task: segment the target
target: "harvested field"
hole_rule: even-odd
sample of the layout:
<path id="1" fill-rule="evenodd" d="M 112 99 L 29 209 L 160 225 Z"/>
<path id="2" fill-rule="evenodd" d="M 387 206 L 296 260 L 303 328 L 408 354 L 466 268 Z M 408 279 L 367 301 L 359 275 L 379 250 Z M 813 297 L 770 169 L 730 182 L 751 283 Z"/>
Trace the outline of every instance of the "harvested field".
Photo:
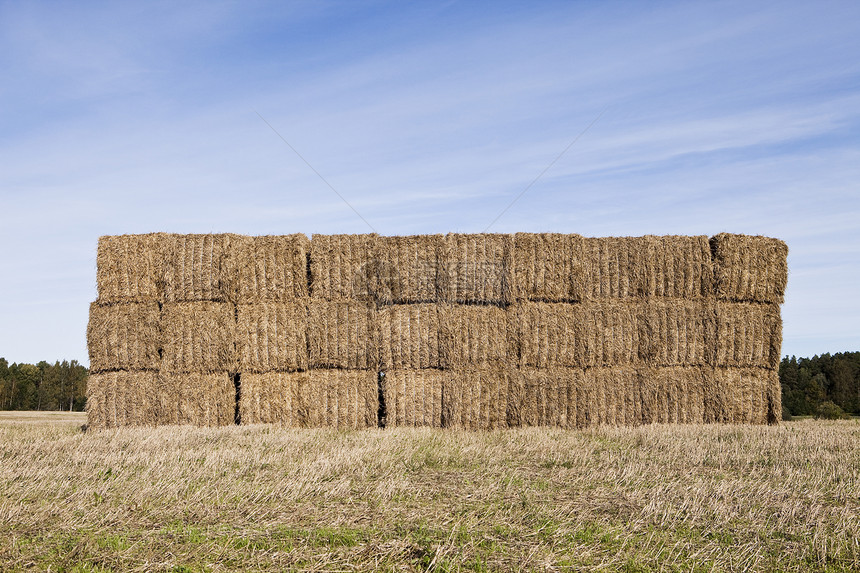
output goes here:
<path id="1" fill-rule="evenodd" d="M 261 373 L 273 371 L 285 371 L 306 370 L 309 364 L 307 331 L 308 327 L 308 307 L 305 301 L 299 302 L 274 302 L 242 305 L 238 305 L 238 317 L 236 341 L 238 350 L 239 371 L 243 373 Z"/>
<path id="2" fill-rule="evenodd" d="M 235 371 L 238 363 L 235 348 L 235 333 L 236 327 L 234 306 L 228 303 L 208 302 L 185 302 L 183 303 L 165 303 L 162 310 L 163 356 L 161 369 L 173 372 L 202 372 Z"/>
<path id="3" fill-rule="evenodd" d="M 122 302 L 153 302 L 161 300 L 164 295 L 164 261 L 170 250 L 170 236 L 165 233 L 153 233 L 140 235 L 103 236 L 99 238 L 97 256 L 97 277 L 98 301 L 103 304 Z"/>
<path id="4" fill-rule="evenodd" d="M 498 234 L 461 234 L 451 233 L 446 235 L 443 262 L 444 273 L 440 276 L 444 300 L 453 303 L 508 304 L 513 300 L 513 236 Z"/>
<path id="5" fill-rule="evenodd" d="M 508 361 L 508 315 L 504 309 L 492 306 L 450 304 L 440 307 L 441 325 L 441 351 L 443 367 L 456 370 L 463 368 L 487 366 L 505 366 Z"/>
<path id="6" fill-rule="evenodd" d="M 158 303 L 121 303 L 106 305 L 91 303 L 87 335 L 90 363 L 90 372 L 97 372 L 109 370 L 159 370 L 161 361 L 159 350 L 161 346 L 160 311 Z"/>
<path id="7" fill-rule="evenodd" d="M 783 241 L 766 237 L 728 234 L 724 233 L 711 238 L 711 247 L 713 252 L 717 295 L 721 300 L 736 301 L 751 301 L 778 304 L 783 303 L 788 272 L 787 263 L 788 247 Z"/>
<path id="8" fill-rule="evenodd" d="M 310 248 L 310 240 L 303 233 L 282 236 L 236 237 L 231 243 L 231 269 L 235 269 L 238 283 L 236 296 L 238 304 L 254 304 L 263 302 L 290 301 L 309 296 L 307 260 Z"/>
<path id="9" fill-rule="evenodd" d="M 375 315 L 379 331 L 379 351 L 382 369 L 414 369 L 439 368 L 443 366 L 441 343 L 441 321 L 445 318 L 438 304 L 408 304 L 382 307 Z"/>
<path id="10" fill-rule="evenodd" d="M 378 347 L 378 332 L 375 308 L 367 303 L 353 300 L 329 301 L 314 298 L 309 304 L 309 357 L 312 368 L 377 369 L 379 364 Z"/>
<path id="11" fill-rule="evenodd" d="M 440 428 L 442 424 L 442 397 L 443 387 L 450 386 L 453 374 L 449 371 L 430 369 L 392 369 L 385 372 L 383 384 L 386 409 L 385 427 L 420 426 Z"/>

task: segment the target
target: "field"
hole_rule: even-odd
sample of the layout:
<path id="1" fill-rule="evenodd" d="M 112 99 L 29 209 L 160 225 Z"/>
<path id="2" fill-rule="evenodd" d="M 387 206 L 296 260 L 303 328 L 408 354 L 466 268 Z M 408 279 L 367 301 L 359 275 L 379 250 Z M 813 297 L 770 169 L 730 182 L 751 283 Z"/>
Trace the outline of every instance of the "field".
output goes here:
<path id="1" fill-rule="evenodd" d="M 284 430 L 260 426 L 199 429 L 173 427 L 81 432 L 84 418 L 74 414 L 32 415 L 7 413 L 0 418 L 0 571 L 220 571 L 489 570 L 718 571 L 860 571 L 860 422 L 791 421 L 778 427 L 654 426 L 569 431 L 526 429 L 487 433 L 416 429 L 358 431 Z"/>

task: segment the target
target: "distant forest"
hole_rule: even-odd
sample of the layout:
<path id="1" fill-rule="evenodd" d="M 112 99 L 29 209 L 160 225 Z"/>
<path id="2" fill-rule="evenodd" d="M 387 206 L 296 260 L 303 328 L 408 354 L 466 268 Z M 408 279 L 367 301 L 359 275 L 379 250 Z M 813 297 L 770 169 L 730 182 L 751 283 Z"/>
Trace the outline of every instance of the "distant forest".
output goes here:
<path id="1" fill-rule="evenodd" d="M 846 413 L 860 415 L 860 352 L 833 353 L 807 358 L 786 357 L 780 362 L 779 372 L 784 410 L 792 416 L 816 415 L 824 405 L 834 404 Z M 67 410 L 82 411 L 85 406 L 87 369 L 75 361 L 58 361 L 53 364 L 43 361 L 35 365 L 22 363 L 9 365 L 6 359 L 0 357 L 0 410 Z"/>

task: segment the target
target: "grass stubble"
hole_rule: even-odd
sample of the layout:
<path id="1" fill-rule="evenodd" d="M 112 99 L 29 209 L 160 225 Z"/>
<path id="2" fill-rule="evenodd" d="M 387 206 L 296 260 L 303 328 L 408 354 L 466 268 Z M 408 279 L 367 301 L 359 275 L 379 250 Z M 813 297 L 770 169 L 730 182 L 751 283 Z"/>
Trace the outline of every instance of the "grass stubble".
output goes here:
<path id="1" fill-rule="evenodd" d="M 74 417 L 52 418 L 36 424 L 32 417 L 0 417 L 0 571 L 259 571 L 452 570 L 735 571 L 857 571 L 860 562 L 860 422 L 792 422 L 780 426 L 666 425 L 574 431 L 535 428 L 482 432 L 403 428 L 358 431 L 296 430 L 259 426 L 202 429 L 187 427 L 127 428 L 83 433 Z"/>

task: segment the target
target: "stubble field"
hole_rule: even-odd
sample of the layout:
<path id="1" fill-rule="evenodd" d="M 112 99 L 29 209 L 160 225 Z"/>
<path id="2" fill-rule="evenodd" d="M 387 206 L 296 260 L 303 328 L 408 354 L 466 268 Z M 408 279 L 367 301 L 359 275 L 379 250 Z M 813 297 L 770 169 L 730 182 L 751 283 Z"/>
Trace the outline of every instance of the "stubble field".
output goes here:
<path id="1" fill-rule="evenodd" d="M 489 570 L 718 571 L 860 571 L 860 422 L 801 421 L 774 427 L 693 426 L 653 426 L 570 431 L 523 429 L 487 433 L 421 429 L 394 429 L 347 432 L 279 429 L 261 426 L 203 429 L 174 427 L 81 432 L 85 418 L 75 414 L 27 415 L 5 413 L 0 418 L 0 571 L 220 571 Z"/>

